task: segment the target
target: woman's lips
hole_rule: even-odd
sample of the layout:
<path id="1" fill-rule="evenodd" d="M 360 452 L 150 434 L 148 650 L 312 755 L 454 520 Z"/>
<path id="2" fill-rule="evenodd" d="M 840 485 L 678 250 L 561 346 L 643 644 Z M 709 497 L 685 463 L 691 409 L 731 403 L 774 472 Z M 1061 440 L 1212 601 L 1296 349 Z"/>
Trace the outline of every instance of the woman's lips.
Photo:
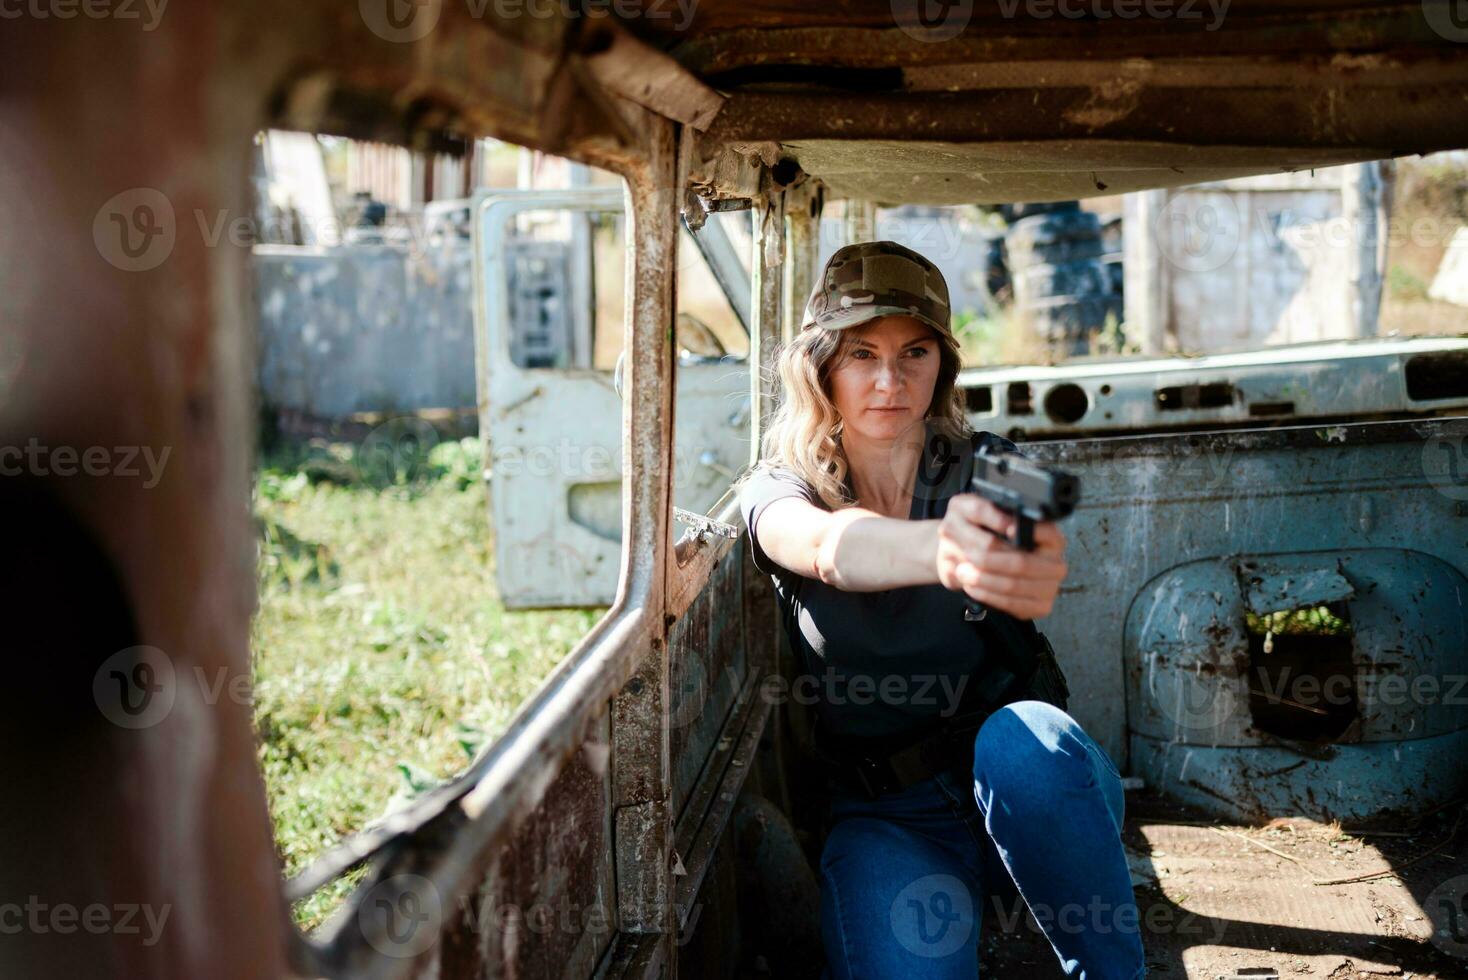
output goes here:
<path id="1" fill-rule="evenodd" d="M 905 413 L 909 410 L 904 406 L 889 406 L 885 407 L 872 407 L 867 410 L 871 412 L 886 413 Z"/>

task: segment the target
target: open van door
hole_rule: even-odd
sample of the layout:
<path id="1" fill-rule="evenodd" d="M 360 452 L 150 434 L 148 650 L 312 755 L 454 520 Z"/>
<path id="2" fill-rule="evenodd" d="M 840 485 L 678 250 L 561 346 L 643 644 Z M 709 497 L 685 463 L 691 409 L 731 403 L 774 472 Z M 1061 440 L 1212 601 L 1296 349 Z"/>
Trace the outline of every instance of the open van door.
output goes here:
<path id="1" fill-rule="evenodd" d="M 621 404 L 617 374 L 623 328 L 623 193 L 616 187 L 587 187 L 552 191 L 486 191 L 476 196 L 474 209 L 476 369 L 480 430 L 484 443 L 498 585 L 503 602 L 510 608 L 607 605 L 615 594 L 621 534 Z M 719 288 L 732 274 L 726 265 L 714 276 L 685 228 L 680 233 L 680 293 L 692 299 L 679 307 L 679 352 L 674 493 L 676 507 L 703 515 L 718 501 L 749 457 L 749 391 L 745 313 Z M 710 222 L 699 234 L 722 235 L 722 227 Z"/>

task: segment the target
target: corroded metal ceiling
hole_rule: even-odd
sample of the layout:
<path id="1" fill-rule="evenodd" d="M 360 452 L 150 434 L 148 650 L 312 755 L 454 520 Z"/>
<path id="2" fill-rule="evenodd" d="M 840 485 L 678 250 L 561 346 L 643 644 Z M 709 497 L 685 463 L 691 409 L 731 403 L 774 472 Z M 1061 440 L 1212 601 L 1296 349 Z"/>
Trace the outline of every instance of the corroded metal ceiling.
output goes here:
<path id="1" fill-rule="evenodd" d="M 833 194 L 890 202 L 949 203 L 1063 199 L 1468 146 L 1468 26 L 1452 19 L 1450 5 L 1433 1 L 1378 4 L 1228 0 L 1002 0 L 928 5 L 919 21 L 919 0 L 855 0 L 810 6 L 766 0 L 701 0 L 696 6 L 627 20 L 626 26 L 726 98 L 702 141 L 706 159 L 729 147 L 778 144 L 777 153 L 823 181 Z"/>

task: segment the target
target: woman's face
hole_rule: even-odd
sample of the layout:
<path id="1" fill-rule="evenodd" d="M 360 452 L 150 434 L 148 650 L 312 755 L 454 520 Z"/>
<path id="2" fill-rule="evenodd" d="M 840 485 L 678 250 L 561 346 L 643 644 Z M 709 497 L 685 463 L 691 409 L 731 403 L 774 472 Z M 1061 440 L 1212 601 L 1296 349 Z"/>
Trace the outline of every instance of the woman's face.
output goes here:
<path id="1" fill-rule="evenodd" d="M 832 402 L 844 422 L 844 432 L 877 441 L 893 440 L 924 418 L 931 404 L 940 369 L 939 341 L 931 328 L 911 316 L 885 316 L 849 330 L 849 341 L 828 374 Z"/>

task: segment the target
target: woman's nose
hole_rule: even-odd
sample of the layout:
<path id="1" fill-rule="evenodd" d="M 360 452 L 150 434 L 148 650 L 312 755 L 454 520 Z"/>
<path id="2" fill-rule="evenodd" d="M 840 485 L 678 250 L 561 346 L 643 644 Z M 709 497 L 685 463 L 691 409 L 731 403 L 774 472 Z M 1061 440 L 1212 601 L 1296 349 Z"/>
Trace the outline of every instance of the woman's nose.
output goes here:
<path id="1" fill-rule="evenodd" d="M 895 389 L 900 383 L 900 376 L 895 364 L 883 362 L 878 366 L 875 382 L 876 389 L 884 391 Z"/>

